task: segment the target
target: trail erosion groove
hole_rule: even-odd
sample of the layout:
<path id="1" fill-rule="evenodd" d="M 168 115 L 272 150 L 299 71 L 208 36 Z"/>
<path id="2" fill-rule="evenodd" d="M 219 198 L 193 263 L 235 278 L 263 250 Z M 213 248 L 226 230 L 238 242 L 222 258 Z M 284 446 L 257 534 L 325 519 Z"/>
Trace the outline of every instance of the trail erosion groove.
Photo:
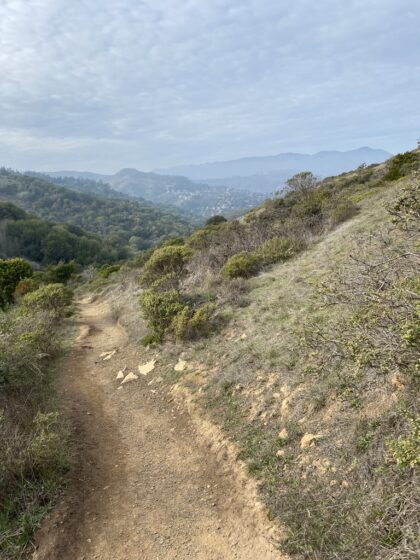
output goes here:
<path id="1" fill-rule="evenodd" d="M 148 384 L 158 369 L 147 376 L 139 375 L 135 381 L 123 385 L 115 378 L 120 370 L 137 373 L 142 351 L 132 345 L 124 329 L 114 321 L 108 303 L 87 298 L 79 302 L 79 333 L 72 351 L 64 364 L 60 383 L 66 412 L 75 442 L 69 484 L 60 504 L 47 518 L 37 536 L 33 560 L 185 560 L 276 560 L 283 559 L 273 541 L 269 523 L 261 522 L 261 513 L 230 465 L 216 456 L 209 443 L 200 438 L 188 413 L 155 384 Z M 115 350 L 110 359 L 105 360 L 99 355 Z"/>

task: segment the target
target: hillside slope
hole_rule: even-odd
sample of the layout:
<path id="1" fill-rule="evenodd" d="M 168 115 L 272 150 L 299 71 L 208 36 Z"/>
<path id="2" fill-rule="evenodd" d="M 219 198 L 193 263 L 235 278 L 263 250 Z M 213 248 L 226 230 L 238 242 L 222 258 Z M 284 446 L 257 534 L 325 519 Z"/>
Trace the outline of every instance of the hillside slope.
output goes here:
<path id="1" fill-rule="evenodd" d="M 273 516 L 286 526 L 287 534 L 280 547 L 294 558 L 309 560 L 352 560 L 359 558 L 378 560 L 415 559 L 418 552 L 418 472 L 420 443 L 418 399 L 419 319 L 418 313 L 420 257 L 418 252 L 420 212 L 419 151 L 396 156 L 389 164 L 357 171 L 323 181 L 321 188 L 292 202 L 293 224 L 287 223 L 289 236 L 299 216 L 302 220 L 294 234 L 303 230 L 307 245 L 249 280 L 235 279 L 227 283 L 218 275 L 230 254 L 243 250 L 246 229 L 256 223 L 262 236 L 265 228 L 285 226 L 290 210 L 280 201 L 271 201 L 244 218 L 242 225 L 219 226 L 197 232 L 185 244 L 195 250 L 181 284 L 185 298 L 181 305 L 200 305 L 201 315 L 192 314 L 195 328 L 202 324 L 208 300 L 217 306 L 215 331 L 207 338 L 193 338 L 198 330 L 185 330 L 189 307 L 176 308 L 176 299 L 166 291 L 166 305 L 175 305 L 178 320 L 164 332 L 164 344 L 147 344 L 144 360 L 158 360 L 150 382 L 173 386 L 173 394 L 194 403 L 240 447 L 238 458 L 246 462 L 249 472 L 259 480 L 261 493 Z M 137 307 L 139 289 L 136 278 L 125 272 L 106 290 L 112 298 L 116 314 L 136 338 L 145 328 Z M 358 205 L 358 214 L 351 213 L 331 230 L 331 202 L 342 208 L 344 192 L 348 202 Z M 320 210 L 314 203 L 324 199 L 323 224 L 313 218 Z M 240 263 L 254 266 L 256 260 L 242 254 Z M 339 194 L 325 205 L 325 197 L 330 188 Z M 157 256 L 145 271 L 156 271 Z"/>
<path id="2" fill-rule="evenodd" d="M 0 175 L 0 200 L 11 202 L 44 219 L 76 225 L 106 238 L 114 245 L 125 245 L 129 243 L 135 249 L 147 248 L 166 236 L 187 234 L 192 229 L 187 220 L 160 209 L 152 204 L 143 200 L 111 199 L 80 192 L 46 182 L 41 179 L 2 169 Z"/>

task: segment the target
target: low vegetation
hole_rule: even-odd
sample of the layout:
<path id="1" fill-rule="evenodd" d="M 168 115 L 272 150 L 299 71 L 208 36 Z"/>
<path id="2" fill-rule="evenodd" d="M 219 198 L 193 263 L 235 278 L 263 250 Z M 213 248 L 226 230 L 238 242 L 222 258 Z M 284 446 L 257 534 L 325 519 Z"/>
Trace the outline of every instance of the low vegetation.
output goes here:
<path id="1" fill-rule="evenodd" d="M 246 300 L 238 295 L 238 280 L 252 278 L 266 267 L 292 258 L 334 226 L 357 213 L 357 208 L 346 196 L 330 186 L 319 182 L 311 173 L 306 172 L 289 179 L 287 195 L 266 202 L 263 206 L 246 215 L 242 220 L 227 221 L 223 216 L 216 215 L 208 220 L 203 228 L 198 229 L 188 238 L 171 240 L 154 250 L 148 258 L 141 275 L 141 284 L 148 289 L 141 297 L 141 306 L 152 332 L 144 341 L 162 341 L 165 335 L 171 334 L 180 339 L 194 338 L 214 332 L 216 323 L 222 321 L 224 304 L 243 304 Z"/>
<path id="2" fill-rule="evenodd" d="M 159 374 L 168 381 L 184 384 L 238 445 L 251 474 L 257 478 L 271 515 L 282 523 L 287 534 L 279 547 L 294 558 L 313 560 L 405 560 L 417 558 L 418 512 L 418 471 L 420 452 L 418 396 L 420 334 L 419 232 L 420 215 L 419 154 L 418 150 L 378 166 L 362 166 L 353 172 L 319 182 L 308 174 L 294 178 L 287 195 L 270 200 L 239 220 L 227 222 L 217 220 L 194 232 L 181 246 L 190 251 L 176 274 L 175 284 L 168 269 L 162 269 L 141 295 L 143 314 L 153 331 L 149 342 L 161 341 Z M 208 305 L 201 323 L 214 326 L 183 337 L 176 328 L 190 318 L 196 305 Z M 173 364 L 180 352 L 190 367 L 174 377 Z M 210 334 L 207 340 L 193 340 Z"/>
<path id="3" fill-rule="evenodd" d="M 66 436 L 55 400 L 53 385 L 53 363 L 62 354 L 63 340 L 62 324 L 71 302 L 71 291 L 62 283 L 48 284 L 48 277 L 55 270 L 34 277 L 31 267 L 23 259 L 0 260 L 0 281 L 2 285 L 4 308 L 0 313 L 0 542 L 0 558 L 19 558 L 29 547 L 32 534 L 58 495 L 67 467 Z M 57 273 L 62 272 L 58 266 Z"/>
<path id="4" fill-rule="evenodd" d="M 394 157 L 383 165 L 361 166 L 353 172 L 319 181 L 308 171 L 290 179 L 287 192 L 270 200 L 239 219 L 228 221 L 218 214 L 187 238 L 176 230 L 155 248 L 149 248 L 123 263 L 97 263 L 80 274 L 91 290 L 104 290 L 112 297 L 115 316 L 147 347 L 142 349 L 144 360 L 156 358 L 156 345 L 160 344 L 156 382 L 178 383 L 187 387 L 209 415 L 237 444 L 250 473 L 259 480 L 259 487 L 272 517 L 278 519 L 285 528 L 281 549 L 297 560 L 415 560 L 418 550 L 418 472 L 420 452 L 418 395 L 420 331 L 419 234 L 420 213 L 419 150 Z M 22 549 L 44 511 L 51 505 L 67 465 L 61 421 L 51 398 L 51 361 L 60 354 L 59 331 L 71 300 L 70 284 L 80 268 L 68 258 L 38 273 L 10 261 L 0 261 L 0 270 L 18 270 L 1 284 L 4 311 L 0 313 L 0 423 L 0 450 L 7 459 L 1 464 L 0 501 L 0 547 L 10 555 Z M 173 369 L 181 355 L 186 364 L 182 372 Z M 23 211 L 11 209 L 15 222 Z"/>

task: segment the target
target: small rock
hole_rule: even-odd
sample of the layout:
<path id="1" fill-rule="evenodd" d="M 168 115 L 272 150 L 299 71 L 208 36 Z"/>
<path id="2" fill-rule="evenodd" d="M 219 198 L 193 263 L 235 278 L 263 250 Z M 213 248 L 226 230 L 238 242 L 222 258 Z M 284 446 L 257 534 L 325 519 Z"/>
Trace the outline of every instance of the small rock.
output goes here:
<path id="1" fill-rule="evenodd" d="M 174 370 L 180 372 L 184 371 L 185 368 L 187 363 L 186 361 L 180 358 L 179 359 L 178 363 L 174 366 Z"/>
<path id="2" fill-rule="evenodd" d="M 307 433 L 302 437 L 300 445 L 301 449 L 304 449 L 313 446 L 317 440 L 323 437 L 322 434 L 313 434 Z"/>
<path id="3" fill-rule="evenodd" d="M 149 373 L 154 370 L 156 361 L 155 359 L 143 364 L 138 366 L 138 370 L 140 374 L 145 375 L 146 375 Z"/>
<path id="4" fill-rule="evenodd" d="M 281 439 L 286 440 L 288 437 L 288 430 L 285 428 L 284 428 L 279 432 L 278 437 Z"/>
<path id="5" fill-rule="evenodd" d="M 114 350 L 101 354 L 100 356 L 101 358 L 104 354 L 103 361 L 105 361 L 110 360 L 116 353 L 117 352 L 114 348 Z"/>
<path id="6" fill-rule="evenodd" d="M 138 379 L 138 376 L 133 373 L 134 372 L 129 372 L 123 380 L 122 379 L 121 385 L 129 382 L 134 381 Z"/>
<path id="7" fill-rule="evenodd" d="M 280 449 L 276 452 L 276 456 L 279 457 L 283 457 L 285 455 L 285 451 L 284 449 Z"/>
<path id="8" fill-rule="evenodd" d="M 121 370 L 117 373 L 116 380 L 120 380 L 124 378 L 124 372 Z"/>

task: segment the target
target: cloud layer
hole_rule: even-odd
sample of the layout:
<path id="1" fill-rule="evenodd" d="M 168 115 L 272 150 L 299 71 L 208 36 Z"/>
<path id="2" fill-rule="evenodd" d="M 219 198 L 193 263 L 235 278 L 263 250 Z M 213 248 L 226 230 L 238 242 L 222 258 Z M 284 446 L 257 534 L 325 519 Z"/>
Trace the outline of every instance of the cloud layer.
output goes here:
<path id="1" fill-rule="evenodd" d="M 420 129 L 420 64 L 419 49 L 420 5 L 417 0 L 318 0 L 135 0 L 0 0 L 0 165 L 42 169 L 70 168 L 112 171 L 127 165 L 142 168 L 273 153 L 290 150 L 346 149 L 368 144 L 396 151 L 413 146 Z"/>

